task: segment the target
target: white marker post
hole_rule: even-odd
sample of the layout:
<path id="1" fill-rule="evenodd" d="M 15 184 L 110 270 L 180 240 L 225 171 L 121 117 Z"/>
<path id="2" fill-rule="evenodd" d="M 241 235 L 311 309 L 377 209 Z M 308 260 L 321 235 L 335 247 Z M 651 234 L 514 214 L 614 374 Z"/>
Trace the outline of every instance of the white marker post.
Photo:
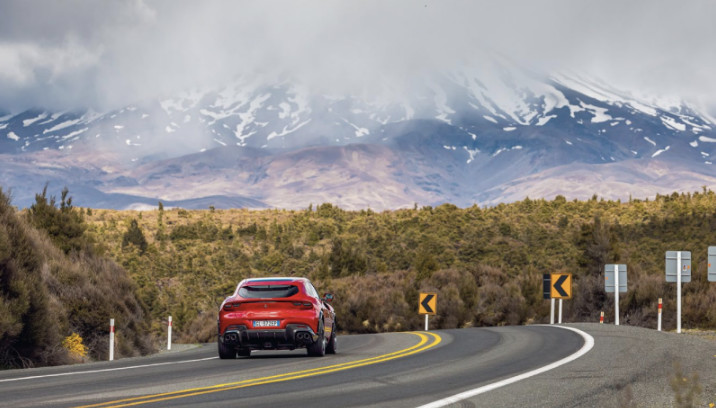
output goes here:
<path id="1" fill-rule="evenodd" d="M 428 316 L 430 315 L 426 314 L 425 315 L 425 331 L 428 331 L 429 329 L 429 320 Z"/>
<path id="2" fill-rule="evenodd" d="M 660 331 L 662 330 L 662 298 L 659 298 L 658 301 L 658 323 L 657 330 Z"/>
<path id="3" fill-rule="evenodd" d="M 563 299 L 560 298 L 559 300 L 558 315 L 559 313 L 558 320 L 558 324 L 562 324 L 562 317 Z"/>
<path id="4" fill-rule="evenodd" d="M 619 269 L 618 265 L 615 265 L 614 270 L 614 283 L 615 305 L 615 325 L 618 326 L 619 324 Z"/>
<path id="5" fill-rule="evenodd" d="M 167 350 L 171 350 L 172 338 L 172 316 L 169 316 L 168 319 L 168 339 Z"/>
<path id="6" fill-rule="evenodd" d="M 677 333 L 681 333 L 681 274 L 682 276 L 681 269 L 681 251 L 677 251 L 677 264 L 676 262 L 677 267 Z"/>
<path id="7" fill-rule="evenodd" d="M 109 346 L 109 361 L 113 361 L 114 359 L 114 348 L 115 326 L 115 321 L 112 317 L 112 319 L 110 319 L 110 325 Z"/>
<path id="8" fill-rule="evenodd" d="M 604 311 L 601 311 L 600 318 L 600 324 L 603 324 L 604 320 Z"/>
<path id="9" fill-rule="evenodd" d="M 553 325 L 555 320 L 554 318 L 555 312 L 555 300 L 556 299 L 552 298 L 550 300 L 551 307 L 550 305 L 550 324 Z"/>

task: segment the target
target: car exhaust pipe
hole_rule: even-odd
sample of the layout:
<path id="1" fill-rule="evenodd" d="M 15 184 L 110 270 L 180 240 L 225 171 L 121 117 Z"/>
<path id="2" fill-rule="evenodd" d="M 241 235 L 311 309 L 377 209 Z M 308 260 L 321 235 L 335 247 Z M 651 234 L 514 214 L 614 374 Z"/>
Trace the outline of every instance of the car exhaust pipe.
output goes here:
<path id="1" fill-rule="evenodd" d="M 224 337 L 224 341 L 227 343 L 231 343 L 233 344 L 238 343 L 239 340 L 238 335 L 237 333 L 232 332 L 230 333 L 225 333 Z"/>
<path id="2" fill-rule="evenodd" d="M 295 336 L 297 343 L 303 344 L 307 344 L 312 343 L 312 339 L 311 335 L 307 332 L 296 332 Z"/>

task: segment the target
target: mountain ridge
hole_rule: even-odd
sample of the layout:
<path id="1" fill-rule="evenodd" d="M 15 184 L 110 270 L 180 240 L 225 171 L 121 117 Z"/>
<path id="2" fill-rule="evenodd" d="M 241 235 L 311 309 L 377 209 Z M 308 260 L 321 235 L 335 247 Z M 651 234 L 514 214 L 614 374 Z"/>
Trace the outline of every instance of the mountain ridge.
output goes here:
<path id="1" fill-rule="evenodd" d="M 639 99 L 590 80 L 561 75 L 543 79 L 516 69 L 506 69 L 485 79 L 465 70 L 436 76 L 400 99 L 363 98 L 318 94 L 288 81 L 272 84 L 238 81 L 221 89 L 186 92 L 175 97 L 135 104 L 111 112 L 51 112 L 36 110 L 0 117 L 0 150 L 5 164 L 0 171 L 20 206 L 26 206 L 45 183 L 76 186 L 76 200 L 88 206 L 107 205 L 111 208 L 138 208 L 160 200 L 191 208 L 216 200 L 215 207 L 243 205 L 253 208 L 302 208 L 325 201 L 350 209 L 370 208 L 379 210 L 450 202 L 460 206 L 497 204 L 526 198 L 551 198 L 555 195 L 585 199 L 595 194 L 608 198 L 627 198 L 611 182 L 628 187 L 642 197 L 715 185 L 711 155 L 716 154 L 714 119 L 684 101 Z M 655 167 L 683 175 L 688 182 L 680 183 L 678 178 L 649 178 Z M 565 173 L 579 174 L 580 183 L 570 183 Z"/>

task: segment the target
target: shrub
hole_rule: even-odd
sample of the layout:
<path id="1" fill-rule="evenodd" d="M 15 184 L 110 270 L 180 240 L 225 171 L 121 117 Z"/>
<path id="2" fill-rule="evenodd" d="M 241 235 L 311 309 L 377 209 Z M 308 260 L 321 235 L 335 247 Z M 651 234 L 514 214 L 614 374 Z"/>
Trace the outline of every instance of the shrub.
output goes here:
<path id="1" fill-rule="evenodd" d="M 68 336 L 62 341 L 62 345 L 70 354 L 70 355 L 79 360 L 84 359 L 87 355 L 87 347 L 83 344 L 83 340 L 81 336 L 74 332 L 69 336 Z"/>

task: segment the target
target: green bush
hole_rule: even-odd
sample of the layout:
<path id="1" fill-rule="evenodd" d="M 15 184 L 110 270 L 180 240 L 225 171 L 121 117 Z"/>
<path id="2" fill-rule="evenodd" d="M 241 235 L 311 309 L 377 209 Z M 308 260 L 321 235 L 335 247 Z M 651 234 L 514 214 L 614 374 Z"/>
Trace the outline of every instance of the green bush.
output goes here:
<path id="1" fill-rule="evenodd" d="M 38 198 L 35 207 L 30 209 L 26 217 L 20 217 L 0 188 L 0 367 L 22 367 L 66 363 L 74 360 L 61 342 L 74 332 L 82 338 L 90 357 L 97 359 L 106 358 L 109 318 L 115 318 L 125 337 L 123 349 L 118 351 L 117 357 L 142 354 L 153 351 L 152 339 L 148 336 L 147 316 L 144 305 L 137 300 L 136 287 L 126 272 L 113 261 L 97 256 L 84 232 L 87 227 L 72 207 L 64 189 L 60 208 L 55 207 L 54 200 L 45 201 L 45 190 Z M 60 228 L 71 224 L 73 233 L 57 233 Z M 40 230 L 33 228 L 26 220 L 41 226 Z"/>

